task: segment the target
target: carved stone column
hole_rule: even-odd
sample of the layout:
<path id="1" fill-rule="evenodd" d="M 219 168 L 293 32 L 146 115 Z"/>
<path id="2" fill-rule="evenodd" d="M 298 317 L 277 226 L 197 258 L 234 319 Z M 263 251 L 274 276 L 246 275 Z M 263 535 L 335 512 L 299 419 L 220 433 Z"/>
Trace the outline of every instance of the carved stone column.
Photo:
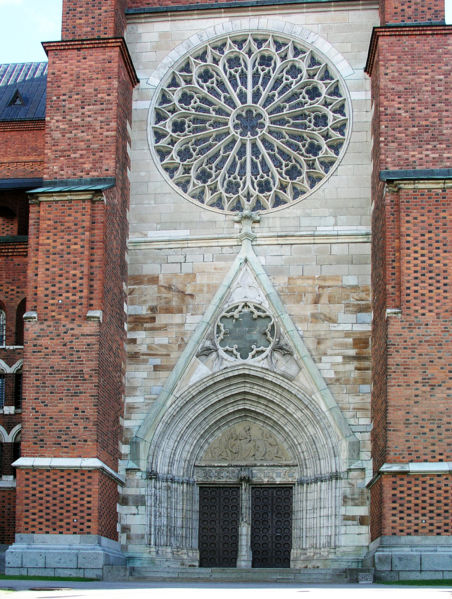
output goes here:
<path id="1" fill-rule="evenodd" d="M 250 481 L 249 473 L 241 473 L 240 477 L 241 487 L 240 517 L 239 530 L 239 540 L 237 562 L 237 568 L 252 568 L 251 535 L 251 504 Z"/>

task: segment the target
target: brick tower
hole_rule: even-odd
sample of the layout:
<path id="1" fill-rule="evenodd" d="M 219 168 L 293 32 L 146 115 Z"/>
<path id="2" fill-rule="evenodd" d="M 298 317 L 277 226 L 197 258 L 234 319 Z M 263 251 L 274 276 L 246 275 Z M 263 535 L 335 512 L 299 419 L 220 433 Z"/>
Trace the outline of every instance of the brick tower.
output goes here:
<path id="1" fill-rule="evenodd" d="M 381 27 L 374 28 L 366 70 L 371 77 L 374 108 L 373 137 L 373 343 L 372 447 L 374 476 L 371 482 L 371 548 L 376 549 L 375 565 L 377 576 L 391 580 L 398 578 L 435 578 L 452 566 L 451 471 L 451 339 L 450 250 L 451 238 L 452 159 L 450 98 L 451 90 L 449 57 L 452 49 L 452 29 L 444 24 L 444 1 L 427 2 L 380 2 Z"/>
<path id="2" fill-rule="evenodd" d="M 98 576 L 104 565 L 121 562 L 117 543 L 118 459 L 122 405 L 124 359 L 127 214 L 129 197 L 128 167 L 128 146 L 132 91 L 137 79 L 123 38 L 125 2 L 120 0 L 84 1 L 64 0 L 62 41 L 44 44 L 49 60 L 47 96 L 43 185 L 33 191 L 30 210 L 27 309 L 25 316 L 25 351 L 22 456 L 17 464 L 17 496 L 16 543 L 9 552 L 8 563 L 20 568 L 45 568 L 56 576 L 74 567 L 86 575 Z"/>

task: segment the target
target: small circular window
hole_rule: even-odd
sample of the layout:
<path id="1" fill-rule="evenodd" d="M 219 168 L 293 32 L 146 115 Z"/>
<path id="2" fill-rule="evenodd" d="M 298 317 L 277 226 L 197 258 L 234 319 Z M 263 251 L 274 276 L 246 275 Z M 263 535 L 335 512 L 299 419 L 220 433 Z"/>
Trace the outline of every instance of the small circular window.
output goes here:
<path id="1" fill-rule="evenodd" d="M 215 333 L 216 342 L 221 351 L 229 358 L 239 360 L 248 360 L 261 357 L 269 351 L 275 339 L 275 323 L 270 314 L 262 307 L 251 302 L 241 302 L 226 309 L 217 322 Z"/>
<path id="2" fill-rule="evenodd" d="M 282 35 L 245 33 L 212 41 L 183 59 L 168 73 L 157 93 L 150 114 L 150 141 L 158 164 L 168 181 L 188 199 L 222 211 L 268 210 L 288 205 L 305 197 L 320 186 L 332 172 L 344 152 L 349 132 L 348 101 L 340 77 L 318 52 Z"/>

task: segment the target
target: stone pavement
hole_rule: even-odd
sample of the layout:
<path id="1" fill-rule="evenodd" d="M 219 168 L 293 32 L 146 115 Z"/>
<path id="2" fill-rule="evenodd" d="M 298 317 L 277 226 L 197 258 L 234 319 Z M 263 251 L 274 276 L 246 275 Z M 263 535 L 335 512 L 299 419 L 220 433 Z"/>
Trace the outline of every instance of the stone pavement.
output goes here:
<path id="1" fill-rule="evenodd" d="M 13 597 L 19 599 L 85 598 L 90 599 L 134 599 L 149 598 L 151 594 L 153 599 L 226 599 L 232 592 L 235 599 L 301 599 L 300 594 L 309 599 L 373 599 L 426 599 L 452 599 L 452 587 L 404 587 L 373 584 L 321 585 L 255 584 L 204 583 L 128 582 L 61 582 L 14 580 L 0 580 L 0 598 Z"/>

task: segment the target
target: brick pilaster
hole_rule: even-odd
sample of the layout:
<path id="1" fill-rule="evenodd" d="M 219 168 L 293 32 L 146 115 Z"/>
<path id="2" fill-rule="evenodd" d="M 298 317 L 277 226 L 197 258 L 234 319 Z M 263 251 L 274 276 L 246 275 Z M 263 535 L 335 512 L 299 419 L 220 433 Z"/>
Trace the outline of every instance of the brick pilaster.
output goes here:
<path id="1" fill-rule="evenodd" d="M 78 1 L 65 0 L 63 8 L 62 41 L 44 44 L 49 60 L 47 91 L 44 182 L 41 190 L 31 196 L 27 310 L 32 313 L 26 324 L 24 355 L 25 359 L 22 462 L 18 479 L 17 506 L 18 532 L 25 534 L 92 534 L 116 540 L 117 479 L 109 474 L 117 472 L 123 391 L 127 216 L 129 189 L 127 174 L 132 91 L 137 79 L 124 39 L 124 2 L 118 0 Z M 74 466 L 78 458 L 90 458 L 90 469 Z M 28 468 L 31 458 L 38 458 L 39 469 Z M 66 468 L 54 466 L 53 458 L 65 460 Z M 27 504 L 32 492 L 35 509 Z M 108 181 L 99 187 L 98 181 Z"/>

